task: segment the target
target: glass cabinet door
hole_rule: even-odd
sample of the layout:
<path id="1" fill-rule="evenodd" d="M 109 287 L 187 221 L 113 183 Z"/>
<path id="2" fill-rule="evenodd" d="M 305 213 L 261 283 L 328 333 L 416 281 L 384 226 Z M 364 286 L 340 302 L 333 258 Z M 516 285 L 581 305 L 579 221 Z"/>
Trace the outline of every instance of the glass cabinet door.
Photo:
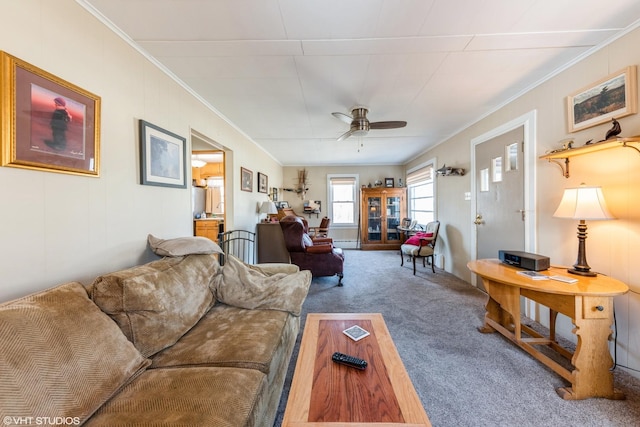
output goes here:
<path id="1" fill-rule="evenodd" d="M 368 229 L 367 229 L 369 241 L 382 241 L 382 214 L 381 210 L 382 208 L 381 201 L 382 201 L 380 197 L 369 197 L 367 200 L 367 213 Z"/>
<path id="2" fill-rule="evenodd" d="M 400 224 L 401 218 L 401 197 L 398 196 L 394 197 L 386 197 L 386 240 L 389 241 L 400 240 L 400 236 L 399 231 L 397 228 Z"/>

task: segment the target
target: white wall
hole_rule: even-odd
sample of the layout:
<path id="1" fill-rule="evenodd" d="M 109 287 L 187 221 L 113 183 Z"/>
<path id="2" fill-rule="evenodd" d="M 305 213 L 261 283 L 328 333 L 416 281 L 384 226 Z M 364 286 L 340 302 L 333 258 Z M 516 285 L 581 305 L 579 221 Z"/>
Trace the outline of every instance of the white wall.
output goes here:
<path id="1" fill-rule="evenodd" d="M 565 188 L 578 186 L 581 182 L 601 186 L 611 211 L 618 219 L 614 221 L 588 222 L 587 258 L 592 270 L 611 276 L 628 284 L 631 290 L 626 295 L 615 298 L 618 333 L 618 363 L 640 370 L 640 271 L 636 264 L 640 257 L 640 153 L 627 148 L 619 148 L 572 158 L 570 164 L 570 178 L 564 178 L 558 166 L 543 160 L 536 160 L 536 176 L 537 252 L 549 256 L 554 265 L 573 265 L 577 254 L 577 222 L 552 217 Z M 630 65 L 640 65 L 640 30 L 636 30 L 596 52 L 477 123 L 411 162 L 408 168 L 428 158 L 437 157 L 440 163 L 470 169 L 470 140 L 533 110 L 537 110 L 537 157 L 560 146 L 560 141 L 573 136 L 578 147 L 590 139 L 597 141 L 603 139 L 611 124 L 604 124 L 572 134 L 567 132 L 566 96 L 614 72 Z M 445 232 L 441 233 L 443 250 L 450 261 L 446 269 L 465 280 L 470 281 L 471 275 L 465 265 L 473 252 L 471 235 L 474 231 L 472 223 L 474 213 L 470 211 L 470 202 L 462 202 L 462 193 L 470 190 L 471 174 L 461 177 L 438 180 L 438 217 L 443 224 Z M 623 129 L 621 136 L 640 136 L 640 114 L 618 119 Z M 561 319 L 561 330 L 570 337 L 571 326 L 566 319 Z"/>
<path id="2" fill-rule="evenodd" d="M 254 230 L 259 217 L 255 206 L 267 196 L 258 192 L 239 192 L 240 165 L 254 171 L 266 173 L 273 182 L 282 182 L 282 167 L 240 132 L 226 122 L 85 10 L 72 0 L 22 0 L 3 2 L 0 17 L 0 49 L 101 97 L 102 103 L 101 130 L 101 175 L 96 178 L 0 166 L 0 302 L 74 279 L 88 284 L 99 274 L 131 266 L 155 258 L 145 245 L 148 233 L 164 238 L 192 235 L 191 190 L 140 185 L 137 121 L 143 119 L 188 139 L 192 128 L 231 150 L 227 158 L 228 227 Z"/>

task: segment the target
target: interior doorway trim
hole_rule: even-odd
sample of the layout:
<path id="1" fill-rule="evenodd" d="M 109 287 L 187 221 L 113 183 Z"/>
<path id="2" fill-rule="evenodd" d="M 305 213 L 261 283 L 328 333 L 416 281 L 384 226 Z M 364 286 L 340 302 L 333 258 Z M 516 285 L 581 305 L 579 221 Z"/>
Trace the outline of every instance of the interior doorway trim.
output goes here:
<path id="1" fill-rule="evenodd" d="M 192 128 L 191 127 L 190 134 L 191 150 L 189 154 L 193 153 L 193 142 L 194 138 L 211 146 L 211 150 L 221 150 L 224 154 L 224 166 L 225 170 L 224 175 L 224 211 L 225 229 L 229 230 L 234 226 L 233 222 L 234 202 L 233 192 L 234 178 L 232 173 L 226 173 L 233 170 L 233 151 L 227 147 L 221 144 Z"/>
<path id="2" fill-rule="evenodd" d="M 212 149 L 217 149 L 221 151 L 226 151 L 227 149 L 212 139 L 201 133 L 191 128 L 190 133 L 192 138 L 195 137 L 212 146 Z M 193 146 L 192 148 L 191 146 L 192 150 L 193 152 Z"/>
<path id="3" fill-rule="evenodd" d="M 529 112 L 471 140 L 471 205 L 469 222 L 471 239 L 471 260 L 477 260 L 477 237 L 475 227 L 473 223 L 477 207 L 476 192 L 476 187 L 475 154 L 476 146 L 519 127 L 523 125 L 524 140 L 523 144 L 524 184 L 525 234 L 525 251 L 535 253 L 537 246 L 535 229 L 537 224 L 535 207 L 536 181 L 535 163 L 536 141 L 536 129 L 537 111 L 533 110 Z M 473 286 L 475 286 L 476 275 L 472 275 Z"/>

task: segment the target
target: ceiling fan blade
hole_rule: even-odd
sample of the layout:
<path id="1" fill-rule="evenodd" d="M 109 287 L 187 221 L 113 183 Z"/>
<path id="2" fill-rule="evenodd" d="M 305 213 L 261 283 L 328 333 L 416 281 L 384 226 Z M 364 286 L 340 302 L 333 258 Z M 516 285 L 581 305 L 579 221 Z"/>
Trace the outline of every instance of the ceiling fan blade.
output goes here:
<path id="1" fill-rule="evenodd" d="M 340 120 L 345 122 L 345 123 L 349 124 L 352 122 L 353 118 L 350 116 L 346 114 L 338 112 L 333 112 L 332 115 Z"/>
<path id="2" fill-rule="evenodd" d="M 407 125 L 407 121 L 380 121 L 378 122 L 371 122 L 369 126 L 371 130 L 372 129 L 392 129 L 405 127 Z"/>
<path id="3" fill-rule="evenodd" d="M 342 141 L 346 139 L 352 135 L 354 131 L 353 130 L 349 130 L 340 136 L 337 140 L 338 142 Z"/>

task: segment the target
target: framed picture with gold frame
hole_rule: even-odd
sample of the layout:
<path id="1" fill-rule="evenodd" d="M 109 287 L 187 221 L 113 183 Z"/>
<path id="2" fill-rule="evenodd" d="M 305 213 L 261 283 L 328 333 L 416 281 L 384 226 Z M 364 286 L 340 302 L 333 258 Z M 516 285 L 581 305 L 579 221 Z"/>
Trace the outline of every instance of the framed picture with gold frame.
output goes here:
<path id="1" fill-rule="evenodd" d="M 3 95 L 0 101 L 0 137 L 1 141 L 0 164 L 4 166 L 99 177 L 100 165 L 100 97 L 11 55 L 0 51 L 0 82 Z"/>
<path id="2" fill-rule="evenodd" d="M 568 132 L 575 132 L 636 113 L 637 105 L 636 66 L 630 66 L 611 74 L 571 94 L 567 98 Z"/>

